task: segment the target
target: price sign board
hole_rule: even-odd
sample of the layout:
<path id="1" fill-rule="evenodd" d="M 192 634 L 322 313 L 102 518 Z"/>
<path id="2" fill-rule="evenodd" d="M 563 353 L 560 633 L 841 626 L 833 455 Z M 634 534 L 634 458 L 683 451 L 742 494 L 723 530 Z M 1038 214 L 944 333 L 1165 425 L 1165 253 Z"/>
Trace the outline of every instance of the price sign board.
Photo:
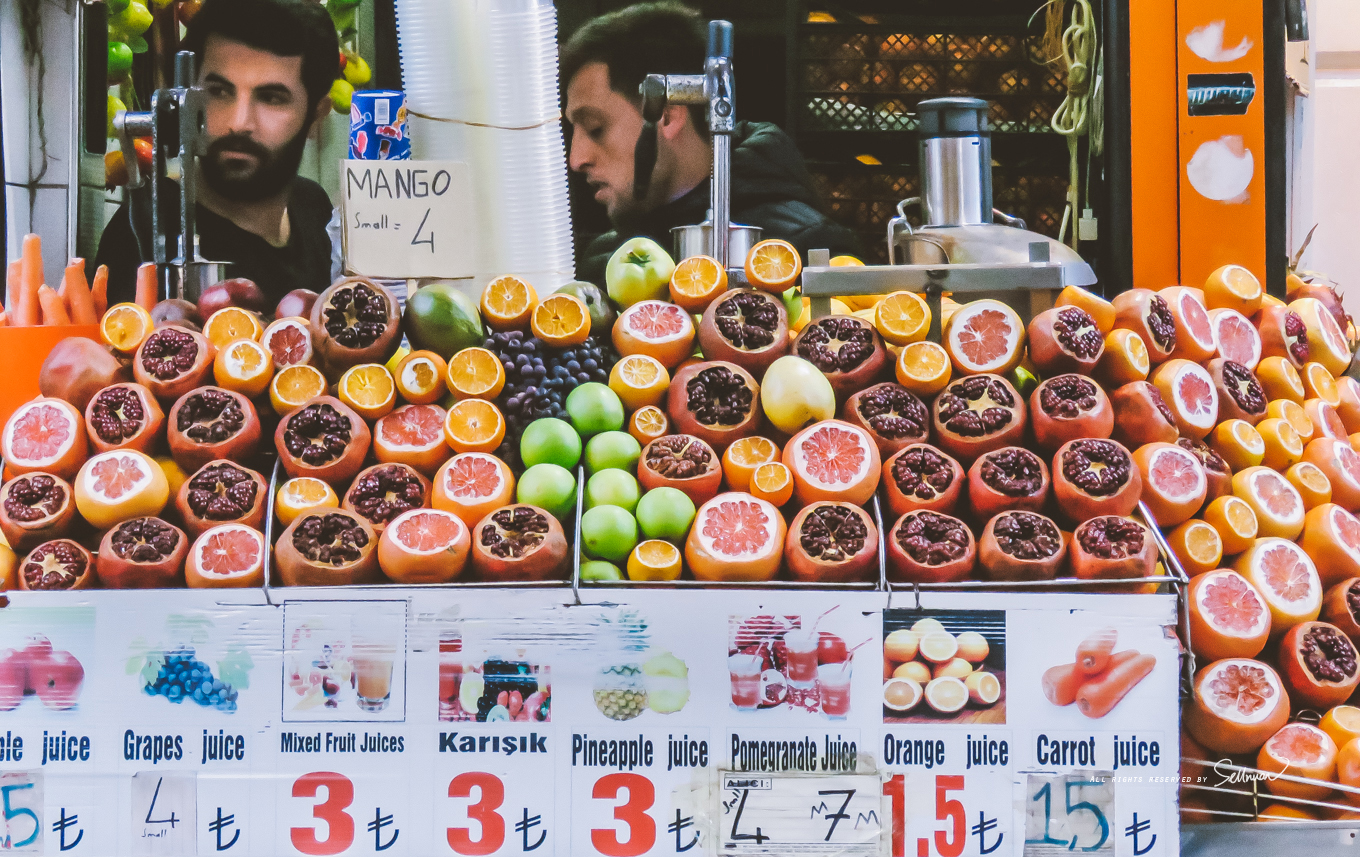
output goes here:
<path id="1" fill-rule="evenodd" d="M 1031 774 L 1026 777 L 1025 792 L 1025 857 L 1056 857 L 1060 854 L 1076 852 L 1102 854 L 1114 854 L 1115 787 L 1112 772 L 1090 771 L 1074 771 L 1057 775 Z"/>
<path id="2" fill-rule="evenodd" d="M 886 853 L 883 783 L 879 776 L 863 774 L 816 776 L 789 774 L 758 775 L 728 772 L 722 773 L 717 816 L 720 853 L 734 855 L 878 855 Z"/>
<path id="3" fill-rule="evenodd" d="M 0 774 L 0 806 L 3 810 L 4 832 L 0 839 L 0 852 L 43 853 L 43 786 L 42 773 L 25 771 Z"/>
<path id="4" fill-rule="evenodd" d="M 170 857 L 193 852 L 196 846 L 196 777 L 194 773 L 179 772 L 141 771 L 134 774 L 132 780 L 132 818 L 133 854 L 139 857 Z"/>
<path id="5" fill-rule="evenodd" d="M 348 161 L 341 162 L 344 264 L 348 272 L 386 278 L 461 277 L 472 276 L 476 224 L 473 219 L 470 175 L 467 163 L 448 161 Z"/>

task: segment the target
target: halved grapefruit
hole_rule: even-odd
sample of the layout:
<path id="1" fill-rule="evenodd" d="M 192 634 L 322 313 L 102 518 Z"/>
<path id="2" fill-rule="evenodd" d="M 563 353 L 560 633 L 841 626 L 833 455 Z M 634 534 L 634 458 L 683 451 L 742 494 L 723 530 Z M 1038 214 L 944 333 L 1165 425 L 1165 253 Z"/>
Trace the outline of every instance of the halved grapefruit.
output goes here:
<path id="1" fill-rule="evenodd" d="M 1266 777 L 1264 783 L 1267 790 L 1277 795 L 1308 800 L 1322 800 L 1334 790 L 1332 784 L 1336 777 L 1338 747 L 1331 737 L 1319 727 L 1308 723 L 1296 722 L 1284 726 L 1262 746 L 1257 758 L 1257 768 L 1267 773 L 1312 779 L 1316 783 L 1301 783 L 1274 777 Z"/>
<path id="2" fill-rule="evenodd" d="M 1288 309 L 1299 314 L 1306 327 L 1310 358 L 1321 363 L 1334 376 L 1342 376 L 1351 362 L 1351 350 L 1343 332 L 1325 305 L 1315 298 L 1301 298 L 1289 304 Z"/>
<path id="3" fill-rule="evenodd" d="M 1232 309 L 1221 308 L 1209 310 L 1209 320 L 1214 335 L 1215 349 L 1219 357 L 1243 364 L 1254 371 L 1261 358 L 1263 345 L 1259 330 L 1242 314 Z"/>
<path id="4" fill-rule="evenodd" d="M 1025 328 L 1018 314 L 1004 303 L 990 299 L 981 299 L 962 305 L 950 318 L 943 331 L 944 345 L 954 367 L 962 375 L 989 373 L 1005 375 L 1018 365 L 1024 353 Z"/>
<path id="5" fill-rule="evenodd" d="M 445 439 L 444 426 L 446 414 L 442 407 L 432 404 L 413 404 L 400 407 L 378 420 L 373 431 L 373 453 L 378 462 L 407 464 L 428 477 L 452 454 Z"/>
<path id="6" fill-rule="evenodd" d="M 1264 649 L 1271 629 L 1271 616 L 1264 598 L 1258 589 L 1238 572 L 1225 568 L 1198 575 L 1192 579 L 1189 590 L 1190 639 L 1194 654 L 1207 661 L 1237 657 L 1254 657 Z"/>
<path id="7" fill-rule="evenodd" d="M 1232 483 L 1234 495 L 1244 500 L 1256 515 L 1260 536 L 1294 539 L 1302 532 L 1306 510 L 1301 496 L 1296 488 L 1278 472 L 1264 465 L 1245 469 L 1233 475 Z"/>
<path id="8" fill-rule="evenodd" d="M 264 535 L 252 528 L 241 524 L 225 524 L 208 529 L 200 535 L 191 548 L 186 563 L 186 583 L 191 588 L 245 588 L 263 585 Z"/>
<path id="9" fill-rule="evenodd" d="M 1193 704 L 1185 711 L 1185 724 L 1191 735 L 1207 749 L 1225 753 L 1244 753 L 1256 751 L 1287 722 L 1290 708 L 1288 695 L 1279 676 L 1270 666 L 1252 659 L 1234 658 L 1215 661 L 1199 671 L 1193 681 Z"/>
<path id="10" fill-rule="evenodd" d="M 280 371 L 285 367 L 312 363 L 313 349 L 308 320 L 300 317 L 284 317 L 276 320 L 266 327 L 261 338 L 261 344 L 271 352 L 276 370 Z"/>
<path id="11" fill-rule="evenodd" d="M 1199 290 L 1180 286 L 1175 286 L 1162 289 L 1158 292 L 1167 302 L 1176 324 L 1176 345 L 1171 354 L 1171 358 L 1184 358 L 1196 362 L 1207 360 L 1212 356 L 1217 347 L 1210 318 L 1200 296 Z"/>
<path id="12" fill-rule="evenodd" d="M 772 579 L 779 570 L 786 533 L 786 524 L 777 508 L 768 502 L 741 492 L 729 492 L 717 496 L 702 505 L 696 515 L 685 544 L 685 562 L 697 579 L 713 581 L 762 581 Z"/>
<path id="13" fill-rule="evenodd" d="M 88 452 L 88 443 L 83 417 L 72 405 L 62 399 L 38 397 L 20 406 L 5 424 L 0 448 L 6 467 L 16 475 L 36 471 L 49 472 L 69 481 L 81 466 Z"/>
<path id="14" fill-rule="evenodd" d="M 1139 469 L 1143 482 L 1142 499 L 1159 525 L 1165 527 L 1178 525 L 1191 517 L 1202 505 L 1207 495 L 1208 481 L 1204 467 L 1193 453 L 1175 444 L 1158 442 L 1142 445 L 1133 455 L 1133 461 Z"/>
<path id="15" fill-rule="evenodd" d="M 473 528 L 487 514 L 512 502 L 515 484 L 513 473 L 501 459 L 486 453 L 462 453 L 453 456 L 438 471 L 433 481 L 432 505 L 437 509 L 448 511 L 459 517 L 469 528 Z"/>
<path id="16" fill-rule="evenodd" d="M 1177 358 L 1166 361 L 1152 373 L 1151 380 L 1172 410 L 1178 430 L 1185 436 L 1201 439 L 1207 435 L 1218 422 L 1219 404 L 1217 391 L 1212 377 L 1206 367 L 1187 359 Z"/>
<path id="17" fill-rule="evenodd" d="M 404 512 L 388 524 L 379 539 L 377 551 L 380 568 L 387 577 L 399 583 L 407 584 L 448 582 L 458 577 L 466 565 L 471 545 L 468 526 L 452 512 L 436 509 L 416 508 Z"/>
<path id="18" fill-rule="evenodd" d="M 74 492 L 77 509 L 87 522 L 98 529 L 105 530 L 120 522 L 134 518 L 160 515 L 169 498 L 169 485 L 163 470 L 153 459 L 136 450 L 115 450 L 93 456 L 81 468 L 74 481 Z"/>
<path id="19" fill-rule="evenodd" d="M 1305 446 L 1302 459 L 1316 465 L 1328 479 L 1331 484 L 1333 502 L 1352 512 L 1360 511 L 1360 454 L 1355 451 L 1348 440 L 1325 437 L 1316 437 Z"/>
<path id="20" fill-rule="evenodd" d="M 1302 534 L 1297 543 L 1313 561 L 1326 588 L 1348 578 L 1360 576 L 1360 521 L 1346 509 L 1334 503 L 1324 503 L 1307 512 Z"/>
<path id="21" fill-rule="evenodd" d="M 1322 398 L 1310 398 L 1305 400 L 1303 407 L 1305 413 L 1313 429 L 1313 438 L 1326 437 L 1341 439 L 1349 443 L 1349 433 L 1345 431 L 1345 426 L 1333 405 Z"/>
<path id="22" fill-rule="evenodd" d="M 800 432 L 784 447 L 782 460 L 793 474 L 795 494 L 804 505 L 823 500 L 838 500 L 861 505 L 867 502 L 877 488 L 882 468 L 881 458 L 876 444 L 868 432 L 847 422 L 832 419 L 819 422 Z"/>
<path id="23" fill-rule="evenodd" d="M 613 342 L 620 355 L 645 354 L 658 360 L 669 370 L 673 370 L 692 353 L 695 331 L 691 316 L 678 305 L 658 300 L 644 300 L 631 305 L 620 314 L 612 329 Z"/>
<path id="24" fill-rule="evenodd" d="M 1310 557 L 1296 544 L 1284 538 L 1259 538 L 1249 550 L 1243 553 L 1235 564 L 1235 569 L 1250 581 L 1263 596 L 1271 614 L 1272 631 L 1278 634 L 1299 623 L 1316 619 L 1320 613 L 1323 595 L 1322 584 L 1315 566 Z"/>

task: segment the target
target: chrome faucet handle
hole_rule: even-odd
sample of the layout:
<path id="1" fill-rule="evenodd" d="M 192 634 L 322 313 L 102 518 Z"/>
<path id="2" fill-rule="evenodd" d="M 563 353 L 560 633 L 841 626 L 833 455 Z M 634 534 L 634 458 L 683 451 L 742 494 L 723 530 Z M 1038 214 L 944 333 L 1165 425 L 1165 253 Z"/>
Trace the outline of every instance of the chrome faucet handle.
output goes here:
<path id="1" fill-rule="evenodd" d="M 905 210 L 909 206 L 914 204 L 921 205 L 922 201 L 920 197 L 911 197 L 900 201 L 897 205 L 897 215 L 889 220 L 887 226 L 887 237 L 889 264 L 896 264 L 895 258 L 898 233 L 905 231 L 906 235 L 910 236 L 914 234 Z"/>

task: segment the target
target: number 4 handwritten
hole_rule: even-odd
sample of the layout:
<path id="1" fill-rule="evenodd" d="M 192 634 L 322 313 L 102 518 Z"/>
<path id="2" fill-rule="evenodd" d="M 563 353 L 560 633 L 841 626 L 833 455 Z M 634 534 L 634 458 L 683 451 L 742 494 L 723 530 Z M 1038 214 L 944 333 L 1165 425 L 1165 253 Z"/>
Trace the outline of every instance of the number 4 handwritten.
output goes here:
<path id="1" fill-rule="evenodd" d="M 428 244 L 432 254 L 434 251 L 434 235 L 432 230 L 429 234 L 429 238 L 421 239 L 421 233 L 424 228 L 429 216 L 431 209 L 428 207 L 418 226 L 411 242 L 412 247 L 422 244 Z"/>

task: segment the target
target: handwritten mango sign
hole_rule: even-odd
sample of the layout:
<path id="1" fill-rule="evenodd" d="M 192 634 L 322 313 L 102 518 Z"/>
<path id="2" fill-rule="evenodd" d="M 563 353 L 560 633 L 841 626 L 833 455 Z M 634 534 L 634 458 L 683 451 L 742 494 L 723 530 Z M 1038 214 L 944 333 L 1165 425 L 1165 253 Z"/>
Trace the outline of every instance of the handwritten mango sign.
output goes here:
<path id="1" fill-rule="evenodd" d="M 341 190 L 343 257 L 346 272 L 386 278 L 441 277 L 450 278 L 471 276 L 474 272 L 473 248 L 477 239 L 476 219 L 471 216 L 472 198 L 469 168 L 466 163 L 451 161 L 386 161 L 348 160 L 341 163 Z"/>

